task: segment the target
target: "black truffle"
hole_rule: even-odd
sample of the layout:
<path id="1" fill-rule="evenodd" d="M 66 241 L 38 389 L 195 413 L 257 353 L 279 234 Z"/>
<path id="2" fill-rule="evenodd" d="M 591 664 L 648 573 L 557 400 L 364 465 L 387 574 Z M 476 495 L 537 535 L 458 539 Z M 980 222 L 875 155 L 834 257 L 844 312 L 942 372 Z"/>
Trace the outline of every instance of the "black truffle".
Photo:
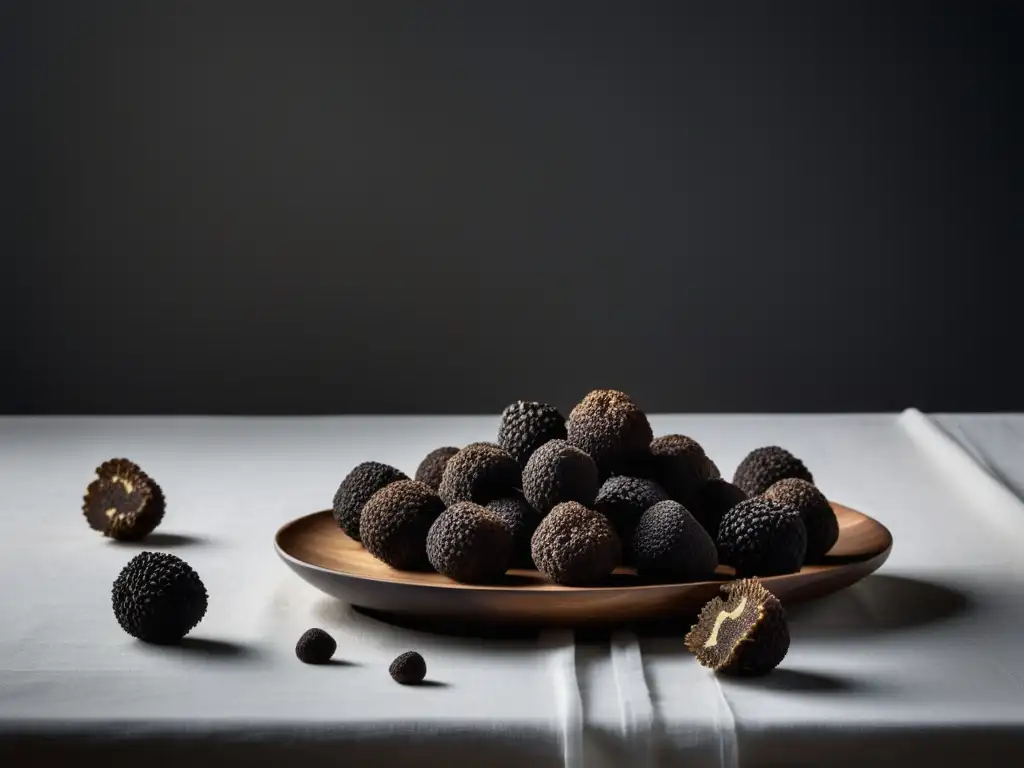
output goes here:
<path id="1" fill-rule="evenodd" d="M 780 480 L 788 478 L 798 478 L 813 483 L 813 477 L 802 461 L 786 450 L 778 446 L 769 446 L 754 449 L 739 464 L 734 474 L 733 483 L 744 490 L 750 497 L 764 493 L 772 485 Z"/>
<path id="2" fill-rule="evenodd" d="M 564 585 L 587 586 L 602 583 L 620 563 L 623 546 L 607 518 L 577 502 L 569 501 L 557 505 L 542 520 L 534 534 L 531 543 L 532 558 L 537 569 L 553 582 Z"/>
<path id="3" fill-rule="evenodd" d="M 393 660 L 389 667 L 389 673 L 393 680 L 404 685 L 415 685 L 421 683 L 426 675 L 426 666 L 425 661 L 419 652 L 410 651 L 401 654 Z"/>
<path id="4" fill-rule="evenodd" d="M 518 401 L 506 407 L 502 414 L 498 432 L 498 444 L 524 467 L 535 450 L 550 440 L 565 439 L 566 433 L 565 418 L 554 405 L 529 401 Z"/>
<path id="5" fill-rule="evenodd" d="M 651 442 L 650 449 L 655 470 L 655 477 L 672 499 L 689 506 L 697 490 L 711 478 L 713 466 L 701 445 L 690 437 L 677 434 L 672 434 L 658 437 Z"/>
<path id="6" fill-rule="evenodd" d="M 508 496 L 521 487 L 521 474 L 519 464 L 504 450 L 485 443 L 475 443 L 465 447 L 449 459 L 444 471 L 438 491 L 445 504 L 449 506 L 461 501 L 471 501 L 477 504 L 485 504 L 494 499 Z"/>
<path id="7" fill-rule="evenodd" d="M 664 489 L 654 481 L 642 478 L 623 476 L 614 476 L 609 478 L 601 485 L 593 508 L 610 520 L 625 548 L 624 561 L 631 562 L 632 554 L 628 544 L 632 539 L 634 530 L 643 513 L 655 504 L 670 499 Z"/>
<path id="8" fill-rule="evenodd" d="M 426 553 L 430 563 L 438 572 L 458 582 L 470 584 L 494 583 L 502 578 L 510 562 L 513 546 L 513 534 L 499 517 L 481 506 L 471 502 L 457 502 L 444 511 L 431 526 L 426 539 Z"/>
<path id="9" fill-rule="evenodd" d="M 719 527 L 723 516 L 736 505 L 748 498 L 747 494 L 741 489 L 729 482 L 719 479 L 712 479 L 700 486 L 693 496 L 691 504 L 688 508 L 713 539 L 717 539 Z"/>
<path id="10" fill-rule="evenodd" d="M 306 664 L 325 664 L 330 661 L 337 648 L 337 644 L 334 638 L 321 628 L 311 628 L 302 635 L 296 645 L 295 652 L 298 659 Z"/>
<path id="11" fill-rule="evenodd" d="M 807 481 L 796 478 L 787 478 L 774 484 L 763 494 L 764 498 L 790 505 L 800 513 L 807 532 L 807 549 L 805 562 L 819 562 L 828 551 L 835 545 L 839 535 L 839 527 L 836 515 L 824 494 L 815 486 Z"/>
<path id="12" fill-rule="evenodd" d="M 567 501 L 577 501 L 585 505 L 593 504 L 599 488 L 598 470 L 590 455 L 562 440 L 552 440 L 537 449 L 530 458 L 523 472 L 522 479 L 523 493 L 528 502 L 542 515 L 547 513 L 557 504 Z"/>
<path id="13" fill-rule="evenodd" d="M 97 478 L 89 484 L 83 502 L 83 512 L 90 526 L 107 536 L 119 540 L 133 541 L 142 539 L 154 530 L 162 520 L 165 512 L 165 498 L 159 485 L 135 464 L 127 459 L 115 458 L 102 463 L 96 470 Z"/>
<path id="14" fill-rule="evenodd" d="M 450 458 L 458 452 L 459 448 L 448 446 L 436 448 L 425 456 L 417 468 L 414 479 L 428 485 L 436 490 L 439 486 L 446 466 Z"/>
<path id="15" fill-rule="evenodd" d="M 198 574 L 184 561 L 172 554 L 146 551 L 138 554 L 129 561 L 113 583 L 112 594 L 113 611 L 120 626 L 130 635 L 145 642 L 155 644 L 173 644 L 178 642 L 202 620 L 207 610 L 207 592 Z"/>
<path id="16" fill-rule="evenodd" d="M 360 533 L 363 546 L 371 555 L 398 570 L 430 570 L 430 565 L 426 556 L 426 545 L 427 535 L 434 522 L 444 510 L 444 505 L 436 492 L 424 483 L 409 479 L 392 482 L 374 494 L 364 506 L 361 518 Z"/>
<path id="17" fill-rule="evenodd" d="M 632 543 L 633 561 L 640 576 L 650 580 L 683 582 L 711 578 L 719 564 L 715 543 L 705 530 L 682 504 L 672 500 L 666 500 L 653 505 L 641 517 L 636 527 Z"/>
<path id="18" fill-rule="evenodd" d="M 799 571 L 804 562 L 806 550 L 806 530 L 798 511 L 792 507 L 760 497 L 754 497 L 738 504 L 723 516 L 718 533 L 717 542 L 720 560 L 734 567 L 738 577 L 780 575 Z"/>
<path id="19" fill-rule="evenodd" d="M 341 483 L 333 499 L 333 515 L 340 528 L 352 539 L 360 541 L 360 519 L 363 508 L 367 501 L 378 491 L 389 484 L 399 480 L 409 480 L 408 476 L 403 472 L 389 465 L 374 461 L 366 461 L 354 467 Z"/>
<path id="20" fill-rule="evenodd" d="M 513 549 L 510 561 L 510 567 L 533 568 L 530 547 L 532 536 L 541 519 L 541 515 L 521 496 L 516 496 L 493 500 L 486 505 L 486 509 L 491 512 L 502 521 L 513 535 Z"/>
<path id="21" fill-rule="evenodd" d="M 616 390 L 600 389 L 591 392 L 571 411 L 566 425 L 568 442 L 587 453 L 594 459 L 603 477 L 610 476 L 616 467 L 645 456 L 652 439 L 652 431 L 647 417 L 628 395 Z"/>
<path id="22" fill-rule="evenodd" d="M 786 612 L 779 600 L 756 579 L 746 579 L 727 583 L 721 587 L 727 598 L 716 597 L 702 608 L 699 618 L 685 638 L 685 644 L 703 666 L 725 674 L 740 676 L 757 676 L 766 674 L 779 665 L 788 652 L 790 641 Z"/>

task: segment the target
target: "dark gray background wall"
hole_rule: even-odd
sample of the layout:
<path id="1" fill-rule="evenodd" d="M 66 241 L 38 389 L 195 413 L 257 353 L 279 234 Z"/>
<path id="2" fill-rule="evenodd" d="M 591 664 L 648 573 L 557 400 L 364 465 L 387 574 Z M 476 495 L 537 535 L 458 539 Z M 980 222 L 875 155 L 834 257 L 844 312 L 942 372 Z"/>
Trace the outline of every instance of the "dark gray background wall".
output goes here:
<path id="1" fill-rule="evenodd" d="M 1024 402 L 1016 357 L 1022 324 L 1015 304 L 1021 277 L 1020 6 L 1014 3 L 911 2 L 581 3 L 476 2 L 42 1 L 0 3 L 2 270 L 0 412 L 200 413 L 493 412 L 520 396 L 569 405 L 594 386 L 625 388 L 651 411 L 960 410 L 1020 409 Z"/>

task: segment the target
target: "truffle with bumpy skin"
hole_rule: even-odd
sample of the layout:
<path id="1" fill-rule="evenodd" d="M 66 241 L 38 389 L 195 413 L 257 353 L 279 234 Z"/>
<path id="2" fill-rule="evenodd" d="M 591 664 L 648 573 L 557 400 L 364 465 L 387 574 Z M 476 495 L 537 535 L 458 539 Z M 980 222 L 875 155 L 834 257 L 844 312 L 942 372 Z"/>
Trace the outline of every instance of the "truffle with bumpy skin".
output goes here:
<path id="1" fill-rule="evenodd" d="M 118 458 L 103 462 L 96 470 L 97 477 L 89 485 L 83 500 L 83 512 L 90 526 L 107 536 L 118 540 L 135 541 L 142 539 L 154 530 L 162 520 L 165 512 L 165 498 L 160 486 L 134 463 L 126 459 Z"/>
<path id="2" fill-rule="evenodd" d="M 566 501 L 576 501 L 588 506 L 594 502 L 599 488 L 598 469 L 590 456 L 563 440 L 552 440 L 537 449 L 529 459 L 522 475 L 522 490 L 527 501 L 543 516 L 556 505 Z"/>
<path id="3" fill-rule="evenodd" d="M 401 654 L 393 660 L 389 667 L 389 673 L 393 680 L 404 685 L 415 685 L 421 683 L 426 675 L 426 664 L 422 655 L 414 651 L 409 651 Z"/>
<path id="4" fill-rule="evenodd" d="M 738 504 L 725 514 L 721 521 L 717 541 L 720 561 L 734 567 L 738 577 L 780 575 L 799 571 L 804 562 L 806 550 L 806 530 L 799 512 L 792 507 L 761 497 L 754 497 Z"/>
<path id="5" fill-rule="evenodd" d="M 751 451 L 739 464 L 734 474 L 733 483 L 744 490 L 750 497 L 762 494 L 775 483 L 785 478 L 797 478 L 813 483 L 813 476 L 802 461 L 780 446 L 766 446 Z"/>
<path id="6" fill-rule="evenodd" d="M 658 503 L 670 499 L 664 489 L 654 481 L 642 478 L 623 476 L 614 476 L 609 478 L 601 485 L 593 508 L 609 519 L 626 549 L 623 553 L 625 562 L 631 562 L 632 558 L 631 549 L 628 545 L 632 538 L 633 532 L 642 515 L 651 507 Z"/>
<path id="7" fill-rule="evenodd" d="M 638 574 L 646 579 L 661 581 L 677 581 L 681 582 L 706 579 L 712 577 L 718 565 L 718 557 L 715 543 L 705 530 L 682 504 L 672 500 L 666 500 L 656 504 L 643 513 L 636 527 L 632 542 L 633 558 Z"/>
<path id="8" fill-rule="evenodd" d="M 685 638 L 685 644 L 703 666 L 725 674 L 740 676 L 760 676 L 768 673 L 780 664 L 788 652 L 790 641 L 786 612 L 779 600 L 755 578 L 729 582 L 721 587 L 727 598 L 716 597 L 703 607 L 697 621 Z"/>
<path id="9" fill-rule="evenodd" d="M 565 418 L 554 405 L 529 401 L 518 401 L 506 407 L 502 414 L 498 432 L 498 444 L 524 467 L 535 450 L 549 441 L 566 437 Z"/>
<path id="10" fill-rule="evenodd" d="M 311 628 L 304 633 L 297 642 L 295 652 L 298 659 L 306 664 L 325 664 L 330 661 L 337 648 L 337 642 L 331 635 L 321 628 Z"/>
<path id="11" fill-rule="evenodd" d="M 426 542 L 428 533 L 434 522 L 444 510 L 444 505 L 435 491 L 424 483 L 413 480 L 400 480 L 389 484 L 373 495 L 364 506 L 361 517 L 360 532 L 363 545 L 371 555 L 392 567 L 401 570 L 429 570 L 430 564 L 426 556 Z"/>
<path id="12" fill-rule="evenodd" d="M 494 499 L 507 496 L 521 487 L 521 471 L 516 461 L 502 449 L 485 443 L 475 443 L 465 447 L 448 460 L 438 491 L 446 506 L 462 501 L 471 501 L 477 504 L 485 504 Z"/>
<path id="13" fill-rule="evenodd" d="M 531 543 L 532 558 L 537 569 L 553 582 L 564 585 L 587 586 L 602 583 L 620 563 L 622 547 L 613 527 L 607 518 L 577 502 L 571 501 L 556 505 L 543 519 L 534 534 Z"/>
<path id="14" fill-rule="evenodd" d="M 824 494 L 814 485 L 798 478 L 786 478 L 774 484 L 763 494 L 764 498 L 790 505 L 800 513 L 807 532 L 807 543 L 806 562 L 819 562 L 838 540 L 839 527 L 836 515 Z"/>
<path id="15" fill-rule="evenodd" d="M 360 542 L 360 519 L 364 504 L 378 491 L 389 484 L 401 480 L 409 480 L 405 473 L 392 466 L 374 461 L 366 461 L 355 466 L 343 480 L 335 494 L 333 501 L 333 515 L 340 528 L 352 539 Z"/>
<path id="16" fill-rule="evenodd" d="M 133 557 L 122 570 L 113 584 L 112 593 L 113 611 L 120 626 L 130 635 L 145 642 L 155 644 L 173 644 L 178 642 L 200 622 L 206 613 L 208 597 L 206 589 L 197 573 L 183 560 L 169 553 L 145 551 Z"/>
<path id="17" fill-rule="evenodd" d="M 712 479 L 700 486 L 693 496 L 691 504 L 688 508 L 713 539 L 717 538 L 719 527 L 723 516 L 736 505 L 748 498 L 747 494 L 741 489 L 729 482 L 719 479 Z"/>
<path id="18" fill-rule="evenodd" d="M 458 582 L 470 584 L 483 584 L 496 582 L 504 575 L 511 557 L 513 545 L 513 534 L 499 517 L 481 506 L 471 502 L 458 502 L 443 512 L 432 525 L 426 538 L 426 551 L 430 564 L 440 573 Z"/>
<path id="19" fill-rule="evenodd" d="M 428 485 L 436 490 L 439 486 L 442 478 L 444 469 L 451 457 L 458 453 L 459 448 L 450 446 L 443 446 L 435 449 L 428 453 L 420 463 L 417 468 L 414 479 Z"/>
<path id="20" fill-rule="evenodd" d="M 650 449 L 656 478 L 672 499 L 686 505 L 690 504 L 698 488 L 711 479 L 713 465 L 700 444 L 691 438 L 683 435 L 672 434 L 658 437 L 651 442 Z"/>
<path id="21" fill-rule="evenodd" d="M 510 560 L 510 567 L 533 568 L 530 550 L 530 543 L 534 532 L 541 519 L 541 515 L 520 495 L 493 500 L 486 505 L 486 509 L 495 515 L 503 522 L 513 535 L 513 551 Z"/>
<path id="22" fill-rule="evenodd" d="M 608 389 L 599 389 L 591 392 L 573 408 L 567 421 L 567 441 L 590 455 L 604 477 L 610 476 L 616 468 L 642 458 L 647 454 L 652 438 L 652 431 L 646 415 L 629 396 L 622 392 Z"/>

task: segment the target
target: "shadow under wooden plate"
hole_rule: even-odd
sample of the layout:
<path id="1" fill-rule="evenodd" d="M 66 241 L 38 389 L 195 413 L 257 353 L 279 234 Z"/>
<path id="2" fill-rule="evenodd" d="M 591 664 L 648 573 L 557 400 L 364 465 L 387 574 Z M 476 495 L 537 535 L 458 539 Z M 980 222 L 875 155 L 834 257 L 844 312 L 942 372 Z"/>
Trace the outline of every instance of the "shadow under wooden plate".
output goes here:
<path id="1" fill-rule="evenodd" d="M 359 607 L 387 614 L 465 621 L 536 626 L 574 626 L 626 624 L 695 615 L 703 604 L 720 593 L 720 584 L 734 576 L 730 568 L 720 567 L 717 580 L 685 583 L 645 584 L 629 569 L 618 569 L 606 586 L 585 588 L 554 585 L 534 570 L 510 570 L 504 583 L 493 585 L 461 585 L 437 573 L 398 571 L 377 560 L 339 529 L 328 510 L 297 518 L 280 529 L 275 538 L 275 549 L 287 565 L 306 581 L 327 594 Z M 833 502 L 840 526 L 839 539 L 822 564 L 804 566 L 798 573 L 763 578 L 764 585 L 787 604 L 818 598 L 839 591 L 877 570 L 888 559 L 893 537 L 885 527 L 865 514 Z"/>

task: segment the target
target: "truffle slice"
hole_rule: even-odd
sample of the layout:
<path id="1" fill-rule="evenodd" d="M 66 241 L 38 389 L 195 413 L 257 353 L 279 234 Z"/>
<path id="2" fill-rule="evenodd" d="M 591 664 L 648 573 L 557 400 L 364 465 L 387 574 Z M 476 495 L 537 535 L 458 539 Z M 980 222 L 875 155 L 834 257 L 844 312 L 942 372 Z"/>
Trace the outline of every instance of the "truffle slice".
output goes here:
<path id="1" fill-rule="evenodd" d="M 438 489 L 441 499 L 449 506 L 461 501 L 471 501 L 477 504 L 485 504 L 490 501 L 510 495 L 521 487 L 521 473 L 518 463 L 504 450 L 485 443 L 475 443 L 465 447 L 448 460 Z"/>
<path id="2" fill-rule="evenodd" d="M 450 458 L 458 452 L 459 448 L 448 446 L 437 448 L 427 454 L 418 466 L 414 479 L 428 485 L 436 490 L 440 484 L 444 469 Z"/>
<path id="3" fill-rule="evenodd" d="M 799 512 L 792 507 L 761 497 L 754 497 L 738 504 L 725 514 L 720 525 L 717 542 L 720 561 L 734 567 L 738 577 L 780 575 L 799 571 L 804 562 L 806 551 L 806 530 Z"/>
<path id="4" fill-rule="evenodd" d="M 155 644 L 173 644 L 178 642 L 200 622 L 207 610 L 207 592 L 198 574 L 184 561 L 172 554 L 146 551 L 134 556 L 122 570 L 112 585 L 112 603 L 114 614 L 120 626 L 130 635 L 145 642 Z"/>
<path id="5" fill-rule="evenodd" d="M 607 479 L 601 486 L 593 508 L 610 520 L 621 542 L 625 545 L 631 541 L 635 527 L 643 514 L 651 507 L 669 498 L 664 489 L 654 481 L 642 478 L 623 476 L 614 476 Z M 632 561 L 632 550 L 627 545 L 623 554 L 625 560 Z"/>
<path id="6" fill-rule="evenodd" d="M 813 477 L 802 461 L 780 446 L 767 446 L 753 450 L 741 461 L 734 474 L 733 483 L 744 490 L 750 497 L 762 494 L 772 485 L 780 480 L 788 478 L 798 478 L 813 483 Z"/>
<path id="7" fill-rule="evenodd" d="M 333 515 L 340 528 L 352 539 L 360 542 L 360 519 L 363 508 L 367 501 L 378 491 L 389 484 L 397 481 L 410 479 L 405 473 L 389 465 L 374 461 L 366 461 L 355 466 L 343 480 L 335 494 L 333 501 Z"/>
<path id="8" fill-rule="evenodd" d="M 779 600 L 756 579 L 747 579 L 727 583 L 721 587 L 727 598 L 716 597 L 703 607 L 697 621 L 685 638 L 686 645 L 702 665 L 718 672 L 739 676 L 757 676 L 766 674 L 779 665 L 786 655 L 790 644 L 790 638 L 785 610 Z"/>
<path id="9" fill-rule="evenodd" d="M 535 450 L 549 441 L 566 437 L 565 417 L 553 405 L 528 401 L 518 401 L 506 407 L 502 414 L 498 432 L 498 444 L 518 462 L 524 468 L 528 460 Z"/>
<path id="10" fill-rule="evenodd" d="M 415 685 L 421 683 L 426 675 L 426 665 L 422 655 L 414 651 L 409 651 L 401 654 L 393 660 L 389 667 L 389 673 L 393 680 L 404 685 Z"/>
<path id="11" fill-rule="evenodd" d="M 520 495 L 494 500 L 486 504 L 486 509 L 500 519 L 513 535 L 513 549 L 510 561 L 510 567 L 533 568 L 530 550 L 532 536 L 541 519 L 541 515 Z"/>
<path id="12" fill-rule="evenodd" d="M 573 408 L 567 421 L 567 441 L 591 456 L 604 477 L 610 476 L 614 469 L 646 455 L 653 436 L 647 417 L 628 395 L 617 390 L 600 389 L 591 392 Z"/>
<path id="13" fill-rule="evenodd" d="M 700 444 L 691 438 L 683 435 L 672 434 L 658 437 L 651 442 L 650 449 L 655 469 L 655 476 L 672 499 L 688 506 L 692 503 L 693 496 L 700 487 L 711 478 L 713 465 Z"/>
<path id="14" fill-rule="evenodd" d="M 796 478 L 787 478 L 774 484 L 763 494 L 764 498 L 790 505 L 800 513 L 807 532 L 807 543 L 806 562 L 819 562 L 838 540 L 839 528 L 837 517 L 827 499 L 817 487 L 807 481 Z"/>
<path id="15" fill-rule="evenodd" d="M 691 504 L 688 508 L 713 539 L 717 539 L 719 527 L 723 516 L 736 505 L 748 498 L 747 494 L 741 489 L 729 482 L 719 479 L 712 479 L 700 486 L 694 495 Z"/>
<path id="16" fill-rule="evenodd" d="M 458 582 L 470 584 L 483 584 L 496 582 L 502 578 L 510 561 L 513 545 L 513 534 L 498 516 L 479 505 L 469 502 L 458 502 L 443 512 L 431 526 L 426 541 L 426 551 L 430 564 L 440 573 Z"/>
<path id="17" fill-rule="evenodd" d="M 444 510 L 444 505 L 435 491 L 425 484 L 414 480 L 399 480 L 386 486 L 373 495 L 365 505 L 361 516 L 360 533 L 363 545 L 370 554 L 393 568 L 401 570 L 430 570 L 430 564 L 426 556 L 426 542 L 428 533 L 433 523 Z"/>
<path id="18" fill-rule="evenodd" d="M 599 488 L 598 469 L 589 455 L 563 440 L 551 440 L 536 450 L 528 461 L 522 477 L 523 493 L 528 502 L 543 515 L 550 511 L 557 504 L 567 501 L 577 501 L 587 506 L 594 502 Z"/>
<path id="19" fill-rule="evenodd" d="M 337 648 L 337 643 L 333 637 L 321 628 L 311 628 L 302 635 L 296 645 L 295 652 L 298 659 L 306 664 L 325 664 L 330 661 Z"/>
<path id="20" fill-rule="evenodd" d="M 637 524 L 632 543 L 633 561 L 640 576 L 650 580 L 682 582 L 706 579 L 712 577 L 719 563 L 715 543 L 705 530 L 684 506 L 673 500 L 666 500 L 655 504 L 644 513 Z"/>
<path id="21" fill-rule="evenodd" d="M 532 558 L 537 569 L 553 582 L 564 585 L 587 586 L 602 583 L 620 563 L 622 547 L 613 527 L 607 518 L 577 502 L 569 501 L 557 505 L 542 520 L 534 534 L 531 543 Z"/>
<path id="22" fill-rule="evenodd" d="M 89 484 L 83 502 L 83 512 L 90 526 L 109 537 L 120 540 L 140 540 L 153 531 L 162 520 L 165 512 L 165 498 L 159 485 L 135 464 L 127 459 L 115 458 L 102 463 L 96 470 L 97 478 Z"/>

